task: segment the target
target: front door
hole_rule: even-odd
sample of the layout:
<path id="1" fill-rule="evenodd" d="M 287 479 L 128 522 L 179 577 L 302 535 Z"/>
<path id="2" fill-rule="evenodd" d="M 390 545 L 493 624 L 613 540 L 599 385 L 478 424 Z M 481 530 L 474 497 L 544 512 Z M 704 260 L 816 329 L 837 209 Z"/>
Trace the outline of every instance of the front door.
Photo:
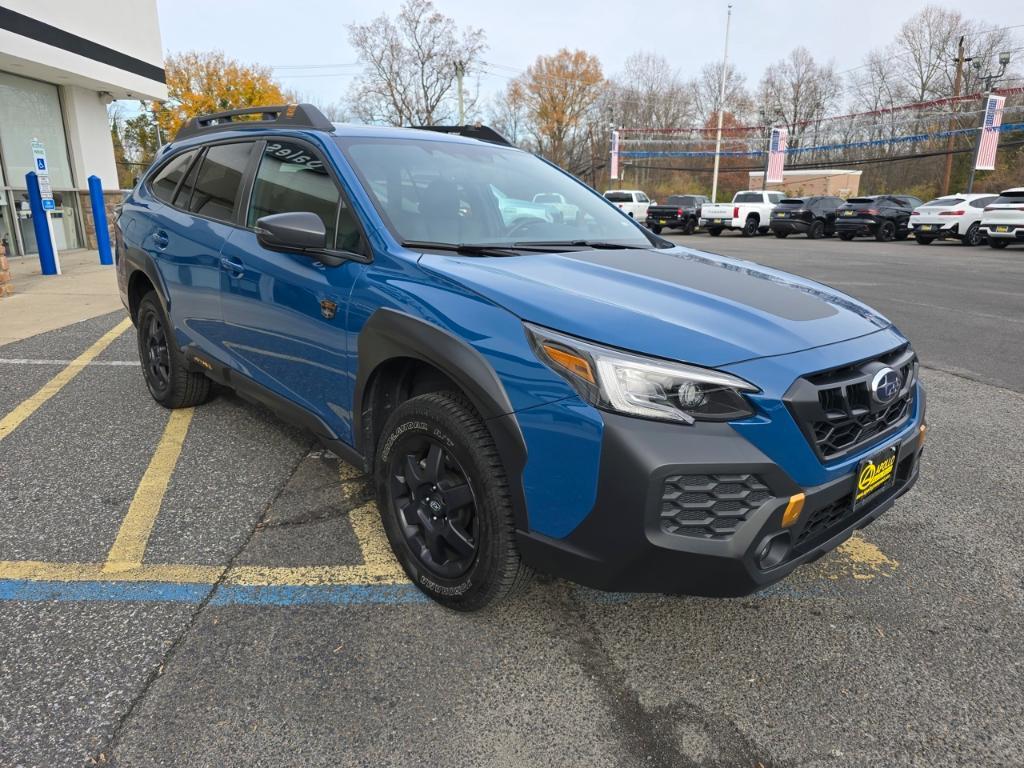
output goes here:
<path id="1" fill-rule="evenodd" d="M 260 217 L 283 212 L 306 211 L 318 214 L 326 227 L 328 248 L 357 252 L 365 247 L 359 226 L 335 179 L 312 147 L 292 139 L 270 140 L 266 144 L 255 176 L 245 219 L 246 229 L 235 229 L 221 252 L 222 284 L 221 298 L 225 348 L 232 355 L 234 368 L 260 385 L 316 414 L 340 438 L 351 443 L 351 405 L 353 385 L 348 354 L 347 310 L 350 293 L 365 265 L 357 260 L 348 260 L 337 266 L 326 266 L 314 256 L 265 249 L 259 243 L 253 226 Z"/>

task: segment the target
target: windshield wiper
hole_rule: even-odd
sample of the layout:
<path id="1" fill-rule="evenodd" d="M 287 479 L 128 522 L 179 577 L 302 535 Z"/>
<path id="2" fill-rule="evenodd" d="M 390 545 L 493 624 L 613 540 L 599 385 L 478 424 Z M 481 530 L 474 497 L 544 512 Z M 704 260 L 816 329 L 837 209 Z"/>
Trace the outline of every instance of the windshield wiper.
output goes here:
<path id="1" fill-rule="evenodd" d="M 517 255 L 523 251 L 534 251 L 547 252 L 551 248 L 544 247 L 534 248 L 529 244 L 514 243 L 510 244 L 499 244 L 448 243 L 442 242 L 420 241 L 403 241 L 401 246 L 414 249 L 449 251 L 464 255 L 493 255 L 506 256 Z"/>
<path id="2" fill-rule="evenodd" d="M 573 240 L 571 241 L 551 241 L 529 242 L 517 242 L 513 244 L 516 247 L 530 247 L 535 246 L 539 248 L 576 247 L 583 247 L 597 249 L 619 249 L 642 248 L 645 246 L 640 246 L 626 245 L 607 241 L 589 240 Z"/>

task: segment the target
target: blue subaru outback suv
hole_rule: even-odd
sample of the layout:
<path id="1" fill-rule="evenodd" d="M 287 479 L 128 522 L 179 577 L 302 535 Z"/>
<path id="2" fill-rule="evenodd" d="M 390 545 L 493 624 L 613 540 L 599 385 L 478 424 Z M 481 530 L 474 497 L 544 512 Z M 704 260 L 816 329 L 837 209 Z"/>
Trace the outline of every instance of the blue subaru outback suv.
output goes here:
<path id="1" fill-rule="evenodd" d="M 372 472 L 385 533 L 405 571 L 424 592 L 452 609 L 475 610 L 523 586 L 535 569 L 603 589 L 736 597 L 766 586 L 828 551 L 887 510 L 916 481 L 925 432 L 925 396 L 908 339 L 875 310 L 826 286 L 746 262 L 681 248 L 648 232 L 578 180 L 481 126 L 416 129 L 334 125 L 309 104 L 242 110 L 193 118 L 165 148 L 125 202 L 116 224 L 118 281 L 134 324 L 146 383 L 154 399 L 169 409 L 198 405 L 218 382 L 311 431 L 342 457 Z"/>

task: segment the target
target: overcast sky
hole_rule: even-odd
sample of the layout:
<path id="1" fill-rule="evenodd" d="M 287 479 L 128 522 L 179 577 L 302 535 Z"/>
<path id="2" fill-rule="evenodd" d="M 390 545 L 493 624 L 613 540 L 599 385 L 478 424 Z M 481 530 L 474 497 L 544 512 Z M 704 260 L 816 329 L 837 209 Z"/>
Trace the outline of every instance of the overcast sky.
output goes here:
<path id="1" fill-rule="evenodd" d="M 665 55 L 686 77 L 722 54 L 727 2 L 718 0 L 664 2 L 521 0 L 435 0 L 435 6 L 460 25 L 483 28 L 489 47 L 485 56 L 492 72 L 481 79 L 482 91 L 493 94 L 540 54 L 552 54 L 562 47 L 583 49 L 600 57 L 607 77 L 615 75 L 628 55 L 644 49 Z M 394 16 L 402 0 L 292 0 L 157 0 L 165 52 L 218 49 L 241 61 L 281 67 L 354 64 L 358 58 L 348 43 L 347 23 L 363 23 L 384 12 Z M 820 60 L 833 60 L 839 71 L 858 66 L 866 52 L 888 42 L 901 23 L 929 3 L 924 0 L 734 0 L 729 58 L 756 84 L 765 67 L 801 44 Z M 325 103 L 341 101 L 358 69 L 352 66 L 332 69 L 275 69 L 279 81 L 306 97 Z M 933 3 L 973 14 L 988 27 L 1024 24 L 1023 0 L 987 0 L 983 2 Z"/>

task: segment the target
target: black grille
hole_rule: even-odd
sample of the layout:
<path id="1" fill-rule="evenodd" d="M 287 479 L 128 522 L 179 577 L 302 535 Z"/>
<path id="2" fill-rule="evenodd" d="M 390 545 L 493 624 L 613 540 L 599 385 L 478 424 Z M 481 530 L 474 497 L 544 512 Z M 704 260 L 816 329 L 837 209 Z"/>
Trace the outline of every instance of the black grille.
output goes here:
<path id="1" fill-rule="evenodd" d="M 879 358 L 805 377 L 797 381 L 784 398 L 801 428 L 822 459 L 833 459 L 866 445 L 897 429 L 909 416 L 916 388 L 917 368 L 916 356 L 907 345 Z M 870 384 L 874 375 L 885 367 L 891 367 L 900 373 L 901 387 L 897 397 L 887 404 L 878 403 L 871 397 Z"/>
<path id="2" fill-rule="evenodd" d="M 771 498 L 771 493 L 759 476 L 748 474 L 719 474 L 715 475 L 678 475 L 665 478 L 660 514 L 662 530 L 671 534 L 704 538 L 726 538 L 732 535 L 751 513 Z"/>

